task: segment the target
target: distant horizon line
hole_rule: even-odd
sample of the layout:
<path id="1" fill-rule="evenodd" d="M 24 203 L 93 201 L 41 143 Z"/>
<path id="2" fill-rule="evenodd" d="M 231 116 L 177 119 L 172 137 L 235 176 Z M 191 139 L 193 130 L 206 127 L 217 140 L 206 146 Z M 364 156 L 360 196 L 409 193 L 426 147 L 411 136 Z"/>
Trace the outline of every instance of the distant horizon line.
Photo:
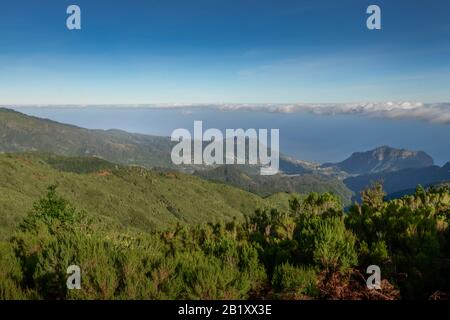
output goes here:
<path id="1" fill-rule="evenodd" d="M 226 106 L 249 106 L 253 107 L 260 106 L 285 106 L 290 105 L 294 106 L 305 105 L 317 106 L 326 105 L 348 105 L 389 104 L 403 104 L 405 103 L 427 105 L 433 105 L 450 104 L 450 101 L 441 101 L 427 102 L 416 100 L 376 100 L 370 101 L 365 101 L 330 102 L 191 102 L 193 103 L 185 102 L 163 102 L 141 103 L 0 103 L 0 107 L 89 107 L 93 106 L 98 107 L 108 106 L 115 107 L 146 107 L 150 108 L 171 107 L 203 107 Z"/>

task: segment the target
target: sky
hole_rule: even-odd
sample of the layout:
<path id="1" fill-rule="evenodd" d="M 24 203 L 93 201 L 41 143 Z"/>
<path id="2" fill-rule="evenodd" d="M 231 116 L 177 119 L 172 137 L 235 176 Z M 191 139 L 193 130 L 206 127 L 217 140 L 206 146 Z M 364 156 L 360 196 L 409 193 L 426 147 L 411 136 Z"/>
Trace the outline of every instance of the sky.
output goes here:
<path id="1" fill-rule="evenodd" d="M 450 0 L 400 0 L 392 1 L 370 0 L 312 1 L 262 0 L 70 0 L 0 0 L 0 104 L 139 104 L 160 103 L 169 104 L 220 103 L 335 103 L 387 101 L 417 101 L 427 103 L 450 102 Z M 380 5 L 382 15 L 382 30 L 366 29 L 367 7 L 372 4 Z M 67 30 L 66 25 L 66 9 L 71 3 L 81 7 L 81 30 Z"/>

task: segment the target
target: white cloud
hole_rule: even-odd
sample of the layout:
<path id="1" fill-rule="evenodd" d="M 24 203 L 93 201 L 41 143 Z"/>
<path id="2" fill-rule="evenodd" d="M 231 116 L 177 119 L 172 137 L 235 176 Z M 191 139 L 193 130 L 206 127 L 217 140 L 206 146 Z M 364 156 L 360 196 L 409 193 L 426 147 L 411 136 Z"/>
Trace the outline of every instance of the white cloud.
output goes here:
<path id="1" fill-rule="evenodd" d="M 314 114 L 323 115 L 348 114 L 356 114 L 374 117 L 397 119 L 414 119 L 438 123 L 450 123 L 450 103 L 440 103 L 428 104 L 420 102 L 389 102 L 367 103 L 355 103 L 301 104 L 267 104 L 263 105 L 249 104 L 225 104 L 216 106 L 219 110 L 226 111 L 244 110 L 249 111 L 262 111 L 278 113 L 284 113 L 309 112 Z"/>

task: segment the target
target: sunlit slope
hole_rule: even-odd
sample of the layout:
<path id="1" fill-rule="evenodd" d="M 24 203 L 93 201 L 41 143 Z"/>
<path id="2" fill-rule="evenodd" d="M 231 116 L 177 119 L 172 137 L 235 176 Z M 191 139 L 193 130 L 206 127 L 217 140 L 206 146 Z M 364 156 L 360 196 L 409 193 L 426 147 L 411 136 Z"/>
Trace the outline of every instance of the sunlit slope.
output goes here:
<path id="1" fill-rule="evenodd" d="M 0 151 L 7 152 L 25 152 L 30 151 L 49 152 L 69 156 L 98 156 L 115 163 L 142 165 L 148 167 L 162 166 L 171 167 L 170 152 L 172 146 L 169 138 L 129 133 L 121 130 L 92 130 L 26 115 L 9 109 L 0 108 Z"/>
<path id="2" fill-rule="evenodd" d="M 79 209 L 109 217 L 122 225 L 147 230 L 161 228 L 178 223 L 197 223 L 220 220 L 243 219 L 244 215 L 251 213 L 258 207 L 268 206 L 271 202 L 251 193 L 227 185 L 210 182 L 191 175 L 172 172 L 164 173 L 139 167 L 118 166 L 100 159 L 89 157 L 68 158 L 60 156 L 27 153 L 25 154 L 0 154 L 0 235 L 5 236 L 9 230 L 17 224 L 31 208 L 33 203 L 43 194 L 49 185 L 57 184 L 59 193 L 71 201 Z"/>

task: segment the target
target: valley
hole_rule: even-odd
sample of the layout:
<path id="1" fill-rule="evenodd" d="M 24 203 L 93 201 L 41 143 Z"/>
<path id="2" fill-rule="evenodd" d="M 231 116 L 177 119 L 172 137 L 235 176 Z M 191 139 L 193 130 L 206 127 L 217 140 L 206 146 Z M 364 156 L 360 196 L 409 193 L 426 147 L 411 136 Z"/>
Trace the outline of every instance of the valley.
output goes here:
<path id="1" fill-rule="evenodd" d="M 153 136 L 127 132 L 115 129 L 105 130 L 92 130 L 26 115 L 9 109 L 0 108 L 0 152 L 38 152 L 64 156 L 83 161 L 85 157 L 96 157 L 99 162 L 102 158 L 107 162 L 125 166 L 140 166 L 162 172 L 173 171 L 190 174 L 211 181 L 233 186 L 255 194 L 261 197 L 265 197 L 281 192 L 304 194 L 311 192 L 331 192 L 338 195 L 346 207 L 359 198 L 359 193 L 373 182 L 383 180 L 388 194 L 395 194 L 404 190 L 413 189 L 420 184 L 427 186 L 449 181 L 450 177 L 446 166 L 441 168 L 435 165 L 432 157 L 422 151 L 412 151 L 382 146 L 366 152 L 356 152 L 342 162 L 320 164 L 300 160 L 284 155 L 280 155 L 280 173 L 273 176 L 259 176 L 260 165 L 245 164 L 235 165 L 173 164 L 171 160 L 171 151 L 175 144 L 169 137 Z"/>

